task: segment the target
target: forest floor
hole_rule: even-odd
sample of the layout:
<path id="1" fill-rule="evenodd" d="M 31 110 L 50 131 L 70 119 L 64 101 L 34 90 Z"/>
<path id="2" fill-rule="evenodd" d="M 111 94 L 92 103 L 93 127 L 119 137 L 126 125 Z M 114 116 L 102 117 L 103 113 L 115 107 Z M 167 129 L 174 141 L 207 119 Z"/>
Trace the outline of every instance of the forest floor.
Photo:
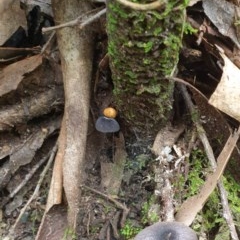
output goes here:
<path id="1" fill-rule="evenodd" d="M 187 93 L 195 107 L 191 109 L 179 81 L 176 80 L 172 117 L 160 137 L 171 147 L 156 155 L 153 142 L 141 139 L 123 123 L 120 110 L 116 119 L 122 129 L 116 133 L 101 133 L 95 129 L 95 122 L 101 114 L 98 106 L 109 101 L 112 91 L 111 75 L 108 64 L 103 68 L 99 67 L 107 54 L 107 35 L 104 28 L 104 19 L 94 24 L 93 29 L 98 30 L 95 39 L 95 43 L 89 124 L 84 171 L 84 185 L 79 186 L 82 190 L 81 204 L 79 210 L 79 224 L 77 233 L 81 240 L 107 239 L 131 239 L 144 227 L 164 218 L 166 213 L 163 205 L 171 201 L 174 212 L 185 199 L 196 194 L 211 170 L 204 144 L 199 136 L 199 129 L 195 126 L 201 126 L 216 158 L 220 155 L 225 144 L 230 135 L 239 125 L 238 121 L 217 110 L 194 88 L 188 86 Z M 45 210 L 53 171 L 53 161 L 58 137 L 64 110 L 64 93 L 60 60 L 56 38 L 49 44 L 41 33 L 41 29 L 44 24 L 52 24 L 52 18 L 44 14 L 44 19 L 40 17 L 42 9 L 35 7 L 28 13 L 28 19 L 34 29 L 27 28 L 29 36 L 24 35 L 20 27 L 14 37 L 2 42 L 0 49 L 0 184 L 1 191 L 0 230 L 0 239 L 10 239 L 9 234 L 14 227 L 14 239 L 30 240 L 35 238 Z M 224 62 L 215 45 L 216 44 L 222 48 L 229 59 L 239 67 L 239 49 L 236 30 L 232 24 L 220 29 L 214 17 L 215 13 L 209 11 L 208 1 L 200 1 L 187 9 L 187 18 L 188 28 L 184 34 L 182 51 L 180 52 L 177 77 L 192 85 L 208 99 L 214 92 L 224 72 Z M 198 234 L 200 239 L 231 239 L 231 233 L 224 219 L 220 194 L 216 189 L 203 209 L 197 216 L 192 227 Z M 225 170 L 223 182 L 228 193 L 229 204 L 238 233 L 240 233 L 240 204 L 238 200 L 240 196 L 240 152 L 237 145 Z M 159 167 L 172 173 L 167 177 L 172 185 L 170 199 L 159 198 L 156 192 L 162 186 L 157 176 Z M 59 213 L 61 206 L 55 206 L 50 211 L 58 213 L 47 223 L 54 225 L 64 214 Z M 224 16 L 224 5 L 220 10 L 222 22 L 228 22 L 232 15 Z M 40 54 L 44 46 L 48 46 L 44 54 Z M 161 163 L 160 154 L 167 162 Z M 226 9 L 227 2 L 223 1 Z M 63 207 L 62 212 L 67 210 Z"/>

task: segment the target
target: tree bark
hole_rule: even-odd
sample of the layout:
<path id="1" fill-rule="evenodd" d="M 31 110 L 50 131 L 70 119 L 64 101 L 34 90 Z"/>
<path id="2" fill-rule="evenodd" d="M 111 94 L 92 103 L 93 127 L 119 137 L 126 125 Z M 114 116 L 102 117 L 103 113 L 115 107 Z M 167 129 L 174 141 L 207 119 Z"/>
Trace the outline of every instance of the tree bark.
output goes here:
<path id="1" fill-rule="evenodd" d="M 174 83 L 164 80 L 165 77 L 173 74 L 178 62 L 179 49 L 181 45 L 186 3 L 182 0 L 177 2 L 173 0 L 166 1 L 165 8 L 148 11 L 141 11 L 133 10 L 120 4 L 117 0 L 112 0 L 107 2 L 107 29 L 109 40 L 108 52 L 110 57 L 110 62 L 112 73 L 112 77 L 114 84 L 114 101 L 121 115 L 137 135 L 145 139 L 152 139 L 158 131 L 170 118 L 172 106 Z M 147 2 L 143 0 L 138 2 L 143 3 Z"/>
<path id="2" fill-rule="evenodd" d="M 93 44 L 93 38 L 89 29 L 81 30 L 81 32 L 77 26 L 73 27 L 69 27 L 57 30 L 57 36 L 58 44 L 61 56 L 61 61 L 63 76 L 65 95 L 65 108 L 66 130 L 66 146 L 63 167 L 63 183 L 68 205 L 68 222 L 71 229 L 75 230 L 80 198 L 80 188 L 83 172 L 83 162 L 85 158 L 85 150 L 88 126 L 89 105 L 90 93 L 90 86 L 92 66 Z M 73 20 L 86 12 L 91 8 L 88 0 L 52 0 L 55 24 L 59 24 Z"/>

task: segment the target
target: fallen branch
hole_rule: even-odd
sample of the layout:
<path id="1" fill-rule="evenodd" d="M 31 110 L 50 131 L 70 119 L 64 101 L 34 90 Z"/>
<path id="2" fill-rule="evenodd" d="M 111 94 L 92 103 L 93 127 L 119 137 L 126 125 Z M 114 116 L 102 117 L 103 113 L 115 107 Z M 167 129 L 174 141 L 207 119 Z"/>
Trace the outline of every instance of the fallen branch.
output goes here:
<path id="1" fill-rule="evenodd" d="M 124 226 L 127 216 L 130 210 L 123 204 L 116 200 L 114 198 L 99 191 L 85 185 L 82 185 L 82 188 L 86 188 L 85 189 L 97 194 L 106 199 L 110 201 L 116 205 L 116 207 L 123 210 L 122 219 L 121 217 L 120 226 L 122 227 Z"/>
<path id="2" fill-rule="evenodd" d="M 57 145 L 55 145 L 51 152 L 51 154 L 49 158 L 48 162 L 44 169 L 40 175 L 39 181 L 38 182 L 35 188 L 34 192 L 28 201 L 23 208 L 22 208 L 20 213 L 12 228 L 12 232 L 13 232 L 27 208 L 30 204 L 38 195 L 39 190 L 46 174 L 52 163 L 54 159 L 57 149 Z"/>
<path id="3" fill-rule="evenodd" d="M 36 172 L 46 161 L 49 157 L 49 155 L 47 155 L 41 159 L 30 171 L 25 177 L 23 181 L 16 187 L 6 199 L 4 199 L 1 205 L 2 206 L 3 206 L 11 199 L 26 185 Z"/>
<path id="4" fill-rule="evenodd" d="M 41 116 L 48 113 L 59 106 L 63 105 L 63 87 L 55 87 L 40 93 L 22 100 L 22 103 L 4 107 L 0 108 L 0 131 L 10 130 L 12 128 L 17 124 L 23 123 L 36 117 Z"/>
<path id="5" fill-rule="evenodd" d="M 129 210 L 125 205 L 114 199 L 114 198 L 99 191 L 85 185 L 82 185 L 82 188 L 86 188 L 85 189 L 97 194 L 106 199 L 112 202 L 113 203 L 119 208 L 125 211 L 125 212 L 129 212 Z"/>
<path id="6" fill-rule="evenodd" d="M 52 27 L 42 28 L 42 32 L 45 33 L 49 31 L 55 31 L 55 30 L 67 27 L 73 27 L 79 25 L 80 30 L 86 26 L 99 18 L 106 13 L 106 7 L 95 14 L 91 16 L 89 16 L 86 20 L 82 20 L 87 17 L 85 16 L 90 14 L 88 13 L 86 14 L 66 23 L 60 24 Z M 95 9 L 94 12 L 96 11 Z"/>

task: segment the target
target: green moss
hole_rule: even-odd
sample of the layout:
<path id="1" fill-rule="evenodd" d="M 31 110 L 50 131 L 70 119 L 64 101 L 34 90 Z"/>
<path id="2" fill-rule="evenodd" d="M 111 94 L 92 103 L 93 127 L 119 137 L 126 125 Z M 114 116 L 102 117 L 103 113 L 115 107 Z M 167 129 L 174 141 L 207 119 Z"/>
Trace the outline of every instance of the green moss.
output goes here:
<path id="1" fill-rule="evenodd" d="M 184 25 L 184 34 L 189 34 L 190 35 L 198 32 L 198 29 L 193 28 L 190 24 L 186 22 Z"/>
<path id="2" fill-rule="evenodd" d="M 130 239 L 139 233 L 142 229 L 139 227 L 134 226 L 134 224 L 129 220 L 127 220 L 123 228 L 121 228 L 120 233 L 122 237 L 126 240 Z"/>
<path id="3" fill-rule="evenodd" d="M 234 214 L 240 216 L 240 203 L 239 199 L 240 195 L 240 186 L 232 176 L 228 173 L 224 178 L 223 176 L 223 180 L 224 186 L 225 188 L 228 193 L 228 198 L 230 206 Z"/>
<path id="4" fill-rule="evenodd" d="M 64 232 L 63 240 L 71 239 L 72 240 L 76 240 L 77 238 L 75 231 L 73 229 L 67 228 Z"/>
<path id="5" fill-rule="evenodd" d="M 125 7 L 115 1 L 111 1 L 108 5 L 107 18 L 107 28 L 109 40 L 108 53 L 110 57 L 110 63 L 114 85 L 114 100 L 118 109 L 121 113 L 123 118 L 138 132 L 144 135 L 151 129 L 152 133 L 149 134 L 153 136 L 168 119 L 171 113 L 172 97 L 174 83 L 162 80 L 162 78 L 171 75 L 176 66 L 181 45 L 182 32 L 184 20 L 184 12 L 173 9 L 185 4 L 183 0 L 179 1 L 169 0 L 164 10 L 139 11 L 135 11 Z M 143 3 L 146 1 L 136 1 Z"/>
<path id="6" fill-rule="evenodd" d="M 156 201 L 156 197 L 152 195 L 149 199 L 149 200 L 143 203 L 141 213 L 141 217 L 142 215 L 141 221 L 144 225 L 149 223 L 152 224 L 157 222 L 158 220 L 159 222 L 159 216 L 157 211 L 152 210 L 152 206 L 155 205 Z M 159 212 L 159 209 L 158 210 Z"/>
<path id="7" fill-rule="evenodd" d="M 220 194 L 218 190 L 219 189 L 215 189 L 208 199 L 201 212 L 197 216 L 192 226 L 195 231 L 199 232 L 205 232 L 207 235 L 211 232 L 215 232 L 217 239 L 218 230 L 225 226 L 225 220 L 222 214 L 223 211 L 220 198 Z M 184 179 L 181 180 L 182 185 L 177 184 L 178 190 L 182 193 L 182 197 L 185 199 L 198 193 L 199 193 L 199 190 L 204 183 L 206 179 L 206 177 L 209 173 L 210 169 L 207 157 L 201 150 L 194 150 L 191 155 L 190 162 L 190 168 L 187 182 L 184 184 Z M 229 203 L 233 216 L 234 220 L 237 222 L 240 216 L 240 204 L 239 200 L 240 190 L 240 186 L 234 179 L 231 175 L 227 173 L 224 178 L 222 177 L 225 189 L 226 189 Z"/>
<path id="8" fill-rule="evenodd" d="M 149 42 L 138 42 L 136 43 L 137 47 L 142 48 L 144 51 L 144 53 L 148 53 L 152 48 L 154 44 L 152 41 L 147 41 Z"/>

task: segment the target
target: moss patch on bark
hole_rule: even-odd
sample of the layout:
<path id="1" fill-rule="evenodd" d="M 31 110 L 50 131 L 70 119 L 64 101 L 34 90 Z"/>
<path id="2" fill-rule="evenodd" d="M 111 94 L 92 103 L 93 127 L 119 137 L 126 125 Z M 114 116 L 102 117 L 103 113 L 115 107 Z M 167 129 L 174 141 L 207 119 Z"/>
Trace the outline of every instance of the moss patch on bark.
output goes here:
<path id="1" fill-rule="evenodd" d="M 107 28 L 109 40 L 108 54 L 109 52 L 114 88 L 114 101 L 121 115 L 132 128 L 143 136 L 148 137 L 153 137 L 156 133 L 169 119 L 172 107 L 172 99 L 174 83 L 162 79 L 165 77 L 171 75 L 178 61 L 179 50 L 181 46 L 182 32 L 184 21 L 184 11 L 187 3 L 183 0 L 179 1 L 169 0 L 166 4 L 165 8 L 161 10 L 141 11 L 137 11 L 123 6 L 115 0 L 112 0 L 107 2 Z M 143 1 L 137 1 L 141 3 L 146 3 Z"/>

